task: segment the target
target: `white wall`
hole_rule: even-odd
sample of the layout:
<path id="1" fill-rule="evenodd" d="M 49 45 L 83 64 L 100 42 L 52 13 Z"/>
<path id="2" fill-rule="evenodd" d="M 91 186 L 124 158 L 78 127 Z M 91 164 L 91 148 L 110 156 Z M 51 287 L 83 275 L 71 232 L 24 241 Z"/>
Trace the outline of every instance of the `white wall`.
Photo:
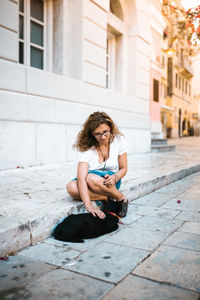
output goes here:
<path id="1" fill-rule="evenodd" d="M 13 14 L 13 18 L 6 18 L 6 22 L 11 23 L 0 25 L 0 41 L 4 40 L 4 49 L 1 53 L 0 66 L 0 169 L 9 169 L 18 166 L 26 166 L 56 162 L 69 161 L 76 158 L 76 153 L 72 152 L 72 145 L 81 126 L 89 114 L 97 110 L 106 111 L 114 120 L 126 136 L 130 153 L 150 151 L 149 85 L 150 45 L 148 35 L 148 26 L 144 25 L 146 7 L 140 7 L 140 27 L 136 23 L 127 25 L 130 15 L 125 18 L 126 29 L 123 54 L 126 62 L 123 66 L 124 77 L 125 83 L 121 92 L 105 89 L 106 28 L 109 1 L 92 1 L 86 0 L 82 9 L 82 31 L 79 37 L 81 50 L 73 53 L 73 48 L 69 49 L 70 59 L 65 60 L 67 67 L 58 72 L 65 74 L 57 74 L 21 65 L 16 62 L 18 57 L 18 21 L 18 12 L 17 3 L 8 0 L 4 0 L 5 6 L 1 1 L 0 13 L 8 16 Z M 73 57 L 77 58 L 78 62 L 73 72 L 72 67 Z M 64 4 L 65 9 L 70 6 L 73 11 L 70 1 Z M 124 12 L 129 10 L 124 6 Z M 80 0 L 73 0 L 75 4 Z M 5 32 L 2 36 L 1 31 Z M 77 69 L 80 64 L 80 70 Z"/>

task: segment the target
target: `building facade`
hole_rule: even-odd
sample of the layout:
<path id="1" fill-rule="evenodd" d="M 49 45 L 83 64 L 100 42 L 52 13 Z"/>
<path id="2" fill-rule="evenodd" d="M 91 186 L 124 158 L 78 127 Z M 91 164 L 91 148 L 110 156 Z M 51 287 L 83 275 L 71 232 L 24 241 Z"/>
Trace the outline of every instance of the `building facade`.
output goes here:
<path id="1" fill-rule="evenodd" d="M 165 19 L 166 27 L 163 33 L 162 54 L 162 64 L 163 68 L 162 72 L 161 93 L 161 118 L 164 137 L 175 138 L 190 135 L 192 124 L 191 126 L 192 114 L 192 93 L 191 84 L 193 76 L 192 61 L 190 53 L 190 44 L 188 40 L 188 36 L 189 30 L 186 26 L 186 22 L 184 18 L 183 8 L 180 0 L 176 0 L 174 3 L 177 10 L 172 7 L 172 10 L 165 10 L 164 19 Z"/>
<path id="2" fill-rule="evenodd" d="M 129 153 L 145 152 L 150 151 L 151 128 L 150 115 L 150 83 L 151 13 L 147 8 L 151 4 L 150 0 L 39 0 L 5 0 L 0 2 L 0 163 L 0 169 L 5 169 L 57 162 L 70 161 L 76 158 L 76 153 L 71 150 L 75 138 L 83 123 L 90 113 L 98 110 L 108 112 L 127 138 Z"/>

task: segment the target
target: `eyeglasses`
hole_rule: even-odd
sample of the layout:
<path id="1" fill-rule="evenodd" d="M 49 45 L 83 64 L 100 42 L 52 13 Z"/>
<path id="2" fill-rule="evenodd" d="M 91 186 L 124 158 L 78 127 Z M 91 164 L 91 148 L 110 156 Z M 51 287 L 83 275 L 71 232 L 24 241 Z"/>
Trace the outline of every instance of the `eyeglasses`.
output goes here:
<path id="1" fill-rule="evenodd" d="M 111 133 L 110 132 L 109 130 L 105 130 L 101 133 L 92 133 L 92 135 L 98 139 L 102 137 L 103 136 L 107 136 Z"/>

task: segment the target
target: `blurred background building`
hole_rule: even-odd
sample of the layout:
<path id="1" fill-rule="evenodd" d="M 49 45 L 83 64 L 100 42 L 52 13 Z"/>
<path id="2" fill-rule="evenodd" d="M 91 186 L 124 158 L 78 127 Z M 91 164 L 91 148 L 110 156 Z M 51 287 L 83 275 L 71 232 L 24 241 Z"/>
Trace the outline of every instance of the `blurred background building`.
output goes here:
<path id="1" fill-rule="evenodd" d="M 194 95 L 194 88 L 192 91 L 192 81 L 195 82 L 196 90 L 198 85 L 200 85 L 200 76 L 197 70 L 197 65 L 192 66 L 195 48 L 191 43 L 191 36 L 193 32 L 193 27 L 188 25 L 189 23 L 186 17 L 185 12 L 180 0 L 176 0 L 172 2 L 168 1 L 164 1 L 163 10 L 163 15 L 166 25 L 166 27 L 163 33 L 162 52 L 162 64 L 163 68 L 162 72 L 161 89 L 161 119 L 163 136 L 170 138 L 195 135 L 199 131 L 194 129 L 197 127 L 198 117 L 194 118 L 198 113 L 197 104 L 198 92 L 196 91 Z M 194 69 L 195 71 L 195 77 L 194 74 Z"/>
<path id="2" fill-rule="evenodd" d="M 193 63 L 192 65 L 194 72 L 194 76 L 192 79 L 192 93 L 193 97 L 192 106 L 192 118 L 191 125 L 193 129 L 191 134 L 198 135 L 199 137 L 200 133 L 200 57 L 199 55 L 193 59 Z"/>

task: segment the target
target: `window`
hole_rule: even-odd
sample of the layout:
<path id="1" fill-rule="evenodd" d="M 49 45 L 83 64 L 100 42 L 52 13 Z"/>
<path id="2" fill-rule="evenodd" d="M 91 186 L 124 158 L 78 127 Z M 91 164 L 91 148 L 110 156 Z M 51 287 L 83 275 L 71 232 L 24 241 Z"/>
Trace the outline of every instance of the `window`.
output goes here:
<path id="1" fill-rule="evenodd" d="M 187 95 L 188 89 L 188 82 L 186 80 L 185 85 L 185 92 Z"/>
<path id="2" fill-rule="evenodd" d="M 178 43 L 177 45 L 176 43 L 176 57 L 178 57 L 179 53 Z"/>
<path id="3" fill-rule="evenodd" d="M 181 88 L 181 76 L 179 76 L 179 91 Z"/>
<path id="4" fill-rule="evenodd" d="M 29 0 L 25 1 L 23 0 L 19 0 L 19 63 L 28 65 L 36 68 L 43 69 L 45 68 L 45 32 L 46 28 L 45 23 L 45 1 L 41 0 Z"/>
<path id="5" fill-rule="evenodd" d="M 185 49 L 181 48 L 181 64 L 183 64 L 184 60 L 184 50 Z"/>
<path id="6" fill-rule="evenodd" d="M 44 51 L 44 7 L 43 1 L 39 0 L 31 0 L 30 19 L 30 34 L 31 32 L 30 39 L 30 65 L 37 68 L 42 69 L 43 69 Z"/>
<path id="7" fill-rule="evenodd" d="M 110 12 L 123 21 L 123 13 L 120 2 L 118 1 L 120 0 L 110 0 Z"/>
<path id="8" fill-rule="evenodd" d="M 182 92 L 184 92 L 184 78 L 182 78 Z"/>
<path id="9" fill-rule="evenodd" d="M 165 65 L 165 58 L 166 57 L 162 56 L 162 65 L 163 69 Z"/>
<path id="10" fill-rule="evenodd" d="M 175 86 L 177 89 L 178 85 L 178 74 L 176 73 Z"/>
<path id="11" fill-rule="evenodd" d="M 153 79 L 153 100 L 158 102 L 159 100 L 159 81 L 155 79 Z"/>
<path id="12" fill-rule="evenodd" d="M 23 64 L 24 62 L 24 2 L 25 1 L 21 0 L 19 2 L 19 63 Z"/>
<path id="13" fill-rule="evenodd" d="M 125 30 L 125 26 L 123 22 L 123 13 L 120 2 L 119 0 L 110 0 L 110 12 L 108 13 L 107 26 L 107 38 L 106 61 L 106 88 L 118 90 L 123 90 L 123 75 L 122 77 L 124 65 L 123 56 L 123 34 Z M 115 16 L 113 19 L 113 14 Z"/>

